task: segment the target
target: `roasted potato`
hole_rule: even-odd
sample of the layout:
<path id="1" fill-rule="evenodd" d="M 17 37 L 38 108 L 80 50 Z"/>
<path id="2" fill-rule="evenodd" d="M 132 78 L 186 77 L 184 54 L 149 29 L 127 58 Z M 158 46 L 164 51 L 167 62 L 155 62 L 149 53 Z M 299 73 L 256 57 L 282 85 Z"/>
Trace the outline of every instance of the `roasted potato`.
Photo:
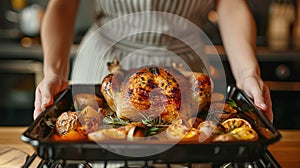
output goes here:
<path id="1" fill-rule="evenodd" d="M 77 111 L 81 111 L 87 106 L 89 106 L 97 110 L 99 108 L 103 107 L 104 105 L 104 99 L 99 97 L 99 96 L 92 94 L 86 93 L 83 93 L 79 94 L 75 94 L 77 95 L 73 96 L 74 102 L 74 106 L 76 110 Z"/>
<path id="2" fill-rule="evenodd" d="M 69 132 L 76 129 L 79 125 L 80 124 L 78 120 L 79 116 L 80 115 L 76 112 L 72 112 L 71 111 L 67 112 L 64 112 L 58 117 L 55 125 L 55 129 L 58 134 L 62 136 L 62 135 L 66 135 Z"/>
<path id="3" fill-rule="evenodd" d="M 87 134 L 91 132 L 93 132 L 99 129 L 100 124 L 102 123 L 101 118 L 101 113 L 100 113 L 90 106 L 86 106 L 80 113 L 78 119 L 80 123 L 80 125 L 77 129 L 78 131 L 84 133 L 82 134 Z"/>

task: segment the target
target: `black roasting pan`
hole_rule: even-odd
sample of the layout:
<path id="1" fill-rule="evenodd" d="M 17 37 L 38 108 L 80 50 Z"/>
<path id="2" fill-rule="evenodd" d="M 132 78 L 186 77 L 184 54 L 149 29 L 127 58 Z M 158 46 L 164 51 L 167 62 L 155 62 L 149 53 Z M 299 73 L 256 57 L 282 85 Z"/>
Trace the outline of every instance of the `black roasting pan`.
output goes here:
<path id="1" fill-rule="evenodd" d="M 86 93 L 94 93 L 99 94 L 99 85 L 72 85 L 57 97 L 53 105 L 42 112 L 42 113 L 28 128 L 21 136 L 22 140 L 34 147 L 39 157 L 50 160 L 83 160 L 87 161 L 116 160 L 156 160 L 170 162 L 201 162 L 234 161 L 247 161 L 256 160 L 264 154 L 268 145 L 280 140 L 281 136 L 277 129 L 270 122 L 263 113 L 263 112 L 255 107 L 252 100 L 247 96 L 243 92 L 233 85 L 228 85 L 226 98 L 233 99 L 239 106 L 247 108 L 254 108 L 249 114 L 245 114 L 243 118 L 249 121 L 260 136 L 259 140 L 248 142 L 223 142 L 201 143 L 179 143 L 164 152 L 150 156 L 142 157 L 131 157 L 115 154 L 115 153 L 105 149 L 93 141 L 74 141 L 70 142 L 66 141 L 56 141 L 51 138 L 55 132 L 54 128 L 49 123 L 49 118 L 57 118 L 62 112 L 70 110 L 73 106 L 73 95 L 81 92 Z M 131 150 L 134 152 L 143 152 L 143 151 L 147 145 L 152 145 L 151 148 L 157 148 L 158 149 L 164 147 L 165 143 L 147 144 L 143 144 L 131 142 L 115 142 L 107 142 L 111 146 L 119 150 Z M 260 132 L 265 129 L 269 131 L 268 136 L 263 136 L 264 132 Z"/>

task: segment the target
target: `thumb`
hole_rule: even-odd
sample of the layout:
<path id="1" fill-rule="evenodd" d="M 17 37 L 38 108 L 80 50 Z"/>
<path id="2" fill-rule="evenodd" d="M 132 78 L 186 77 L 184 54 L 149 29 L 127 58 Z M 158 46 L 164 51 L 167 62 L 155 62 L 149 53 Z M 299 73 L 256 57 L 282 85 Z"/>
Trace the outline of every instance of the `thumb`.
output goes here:
<path id="1" fill-rule="evenodd" d="M 53 96 L 47 88 L 46 91 L 45 90 L 43 97 L 42 95 L 42 100 L 41 107 L 43 110 L 47 107 L 48 107 L 53 104 L 54 100 Z"/>
<path id="2" fill-rule="evenodd" d="M 253 91 L 253 97 L 255 106 L 256 106 L 262 110 L 263 110 L 267 117 L 271 122 L 273 122 L 273 118 L 272 105 L 271 101 L 270 94 L 268 87 L 265 85 L 264 85 L 262 90 Z"/>
<path id="3" fill-rule="evenodd" d="M 265 102 L 263 98 L 259 96 L 255 96 L 257 97 L 254 96 L 254 103 L 255 105 L 264 111 L 267 111 L 268 109 L 268 107 Z"/>
<path id="4" fill-rule="evenodd" d="M 258 107 L 264 111 L 267 111 L 268 109 L 267 105 L 265 101 L 264 94 L 264 89 L 259 87 L 259 85 L 254 85 L 250 91 L 250 94 L 249 94 L 254 100 L 254 104 Z"/>

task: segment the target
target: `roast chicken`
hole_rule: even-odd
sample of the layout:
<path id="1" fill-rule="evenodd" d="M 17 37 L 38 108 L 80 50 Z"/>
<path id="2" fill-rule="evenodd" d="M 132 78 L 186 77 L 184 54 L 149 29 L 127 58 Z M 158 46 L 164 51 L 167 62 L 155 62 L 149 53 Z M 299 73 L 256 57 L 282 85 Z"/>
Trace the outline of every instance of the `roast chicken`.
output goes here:
<path id="1" fill-rule="evenodd" d="M 234 101 L 230 99 L 224 103 L 211 100 L 212 88 L 212 84 L 209 76 L 203 73 L 186 71 L 175 66 L 170 67 L 158 66 L 146 66 L 139 68 L 126 70 L 121 67 L 116 59 L 108 65 L 110 72 L 103 80 L 100 89 L 103 96 L 99 97 L 96 95 L 85 93 L 81 93 L 74 95 L 74 106 L 77 111 L 68 111 L 64 112 L 57 118 L 55 128 L 58 136 L 53 136 L 58 140 L 82 140 L 87 139 L 95 141 L 112 140 L 126 140 L 130 141 L 139 140 L 157 140 L 178 141 L 182 140 L 189 141 L 207 142 L 242 141 L 253 141 L 259 139 L 258 135 L 249 122 L 244 119 L 238 114 L 240 109 Z M 272 136 L 267 129 L 264 130 L 266 136 Z M 210 120 L 204 120 L 209 115 Z"/>
<path id="2" fill-rule="evenodd" d="M 119 64 L 117 60 L 108 64 L 109 70 L 112 72 L 103 79 L 101 87 L 101 91 L 108 105 L 116 114 L 120 118 L 132 121 L 141 121 L 146 116 L 154 119 L 159 117 L 163 120 L 169 123 L 173 122 L 177 118 L 179 117 L 184 119 L 192 116 L 204 109 L 208 102 L 210 101 L 212 89 L 211 85 L 211 81 L 208 75 L 196 72 L 190 73 L 183 73 L 173 67 L 153 66 L 146 66 L 136 69 L 124 70 Z"/>

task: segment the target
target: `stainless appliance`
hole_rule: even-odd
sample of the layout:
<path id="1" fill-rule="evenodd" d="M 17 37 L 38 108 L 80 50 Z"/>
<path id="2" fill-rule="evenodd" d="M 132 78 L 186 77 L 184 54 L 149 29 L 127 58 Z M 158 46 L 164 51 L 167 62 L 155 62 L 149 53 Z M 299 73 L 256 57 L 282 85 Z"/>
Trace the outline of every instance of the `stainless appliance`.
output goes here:
<path id="1" fill-rule="evenodd" d="M 0 123 L 1 126 L 12 126 L 10 125 L 19 126 L 26 126 L 30 124 L 33 120 L 32 114 L 34 107 L 34 98 L 35 88 L 42 78 L 42 63 L 37 61 L 27 60 L 0 60 L 0 94 L 1 92 L 0 107 L 1 111 Z"/>

